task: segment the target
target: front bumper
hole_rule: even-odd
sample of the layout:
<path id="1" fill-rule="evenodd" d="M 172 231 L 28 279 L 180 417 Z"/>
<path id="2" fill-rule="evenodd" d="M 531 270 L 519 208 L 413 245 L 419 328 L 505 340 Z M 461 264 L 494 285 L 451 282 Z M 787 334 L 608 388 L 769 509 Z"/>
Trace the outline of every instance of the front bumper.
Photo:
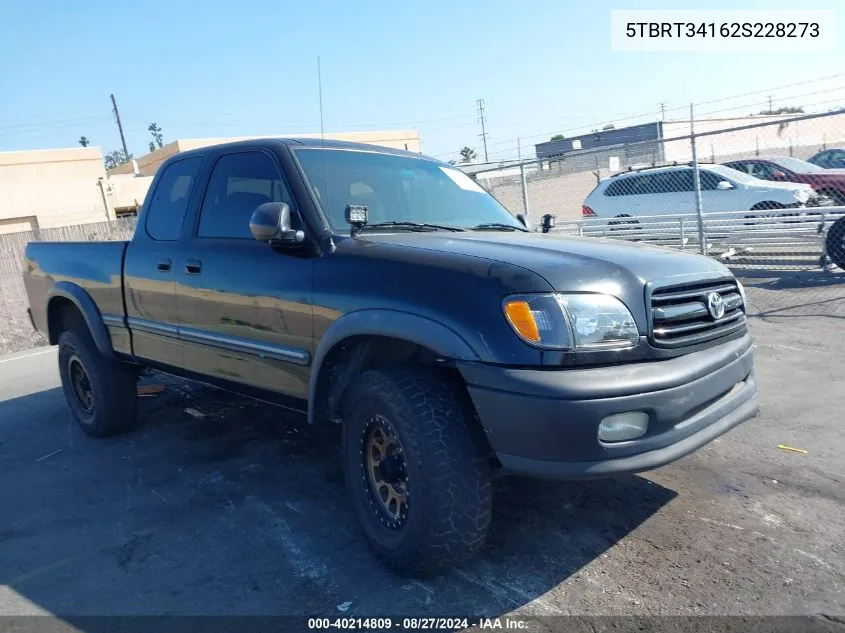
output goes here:
<path id="1" fill-rule="evenodd" d="M 689 454 L 758 412 L 751 336 L 747 335 L 708 349 L 667 360 L 584 369 L 512 369 L 477 363 L 458 363 L 486 435 L 503 468 L 509 473 L 550 478 L 579 479 L 652 470 Z M 646 412 L 650 418 L 646 435 L 631 441 L 605 443 L 598 440 L 598 425 L 608 415 L 634 411 Z"/>

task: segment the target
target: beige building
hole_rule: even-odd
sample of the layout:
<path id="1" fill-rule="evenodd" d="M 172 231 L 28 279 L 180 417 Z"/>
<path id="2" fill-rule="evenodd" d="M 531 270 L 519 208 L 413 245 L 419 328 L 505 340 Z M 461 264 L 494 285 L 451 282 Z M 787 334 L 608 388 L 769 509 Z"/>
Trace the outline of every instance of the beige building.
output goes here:
<path id="1" fill-rule="evenodd" d="M 108 220 L 108 216 L 100 183 L 106 176 L 103 165 L 103 156 L 99 147 L 80 148 L 7 152 L 0 152 L 0 233 L 12 232 L 47 227 Z"/>
<path id="2" fill-rule="evenodd" d="M 153 176 L 160 165 L 169 157 L 182 152 L 218 144 L 258 138 L 266 138 L 266 136 L 249 137 L 189 139 L 176 140 L 159 149 L 135 159 L 139 176 Z M 405 150 L 420 153 L 422 149 L 420 134 L 419 130 L 401 130 L 397 131 L 334 133 L 326 133 L 325 138 L 335 140 L 357 142 Z M 136 167 L 131 163 L 127 163 L 108 171 L 108 175 L 132 174 Z M 297 134 L 292 136 L 298 138 L 319 138 L 320 134 Z"/>
<path id="3" fill-rule="evenodd" d="M 130 176 L 106 176 L 102 151 L 99 147 L 73 148 L 8 152 L 0 152 L 0 233 L 6 233 L 106 221 L 136 211 L 141 205 L 152 178 Z"/>

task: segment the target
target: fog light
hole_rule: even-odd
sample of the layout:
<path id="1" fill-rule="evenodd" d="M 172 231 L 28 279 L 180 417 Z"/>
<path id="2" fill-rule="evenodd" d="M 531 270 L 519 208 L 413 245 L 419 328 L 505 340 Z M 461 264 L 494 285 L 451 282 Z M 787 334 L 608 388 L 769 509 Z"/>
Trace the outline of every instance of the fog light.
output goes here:
<path id="1" fill-rule="evenodd" d="M 648 414 L 644 412 L 628 412 L 611 415 L 603 419 L 598 428 L 598 440 L 605 442 L 616 442 L 634 439 L 640 437 L 646 433 L 648 422 Z"/>

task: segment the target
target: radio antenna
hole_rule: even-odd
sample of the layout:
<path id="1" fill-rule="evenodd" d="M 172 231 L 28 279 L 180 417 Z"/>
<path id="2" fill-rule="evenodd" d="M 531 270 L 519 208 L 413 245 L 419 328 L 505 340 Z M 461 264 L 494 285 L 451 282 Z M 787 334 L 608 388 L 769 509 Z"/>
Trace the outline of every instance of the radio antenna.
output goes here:
<path id="1" fill-rule="evenodd" d="M 321 61 L 319 55 L 317 58 L 318 82 L 319 103 L 320 119 L 321 141 L 324 141 L 324 127 L 323 108 L 322 91 L 321 68 Z"/>
<path id="2" fill-rule="evenodd" d="M 322 89 L 321 64 L 320 56 L 317 56 L 318 86 L 320 121 L 320 126 L 321 148 L 320 152 L 322 156 L 323 180 L 325 198 L 325 202 L 319 199 L 319 203 L 326 218 L 328 220 L 331 202 L 329 196 L 328 177 L 326 164 L 324 123 Z M 334 242 L 330 236 L 329 241 L 331 251 L 333 252 L 335 248 Z M 318 196 L 319 198 L 319 191 L 317 191 Z M 331 236 L 331 231 L 328 235 Z"/>

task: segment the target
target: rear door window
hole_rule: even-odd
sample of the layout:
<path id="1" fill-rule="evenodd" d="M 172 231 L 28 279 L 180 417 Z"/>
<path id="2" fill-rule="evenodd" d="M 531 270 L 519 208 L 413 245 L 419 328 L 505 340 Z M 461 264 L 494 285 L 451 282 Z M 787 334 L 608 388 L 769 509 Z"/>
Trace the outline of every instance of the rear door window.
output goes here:
<path id="1" fill-rule="evenodd" d="M 166 166 L 160 177 L 146 211 L 145 229 L 148 235 L 153 239 L 159 241 L 174 241 L 179 239 L 184 219 L 202 161 L 202 156 L 194 156 L 173 162 Z"/>

